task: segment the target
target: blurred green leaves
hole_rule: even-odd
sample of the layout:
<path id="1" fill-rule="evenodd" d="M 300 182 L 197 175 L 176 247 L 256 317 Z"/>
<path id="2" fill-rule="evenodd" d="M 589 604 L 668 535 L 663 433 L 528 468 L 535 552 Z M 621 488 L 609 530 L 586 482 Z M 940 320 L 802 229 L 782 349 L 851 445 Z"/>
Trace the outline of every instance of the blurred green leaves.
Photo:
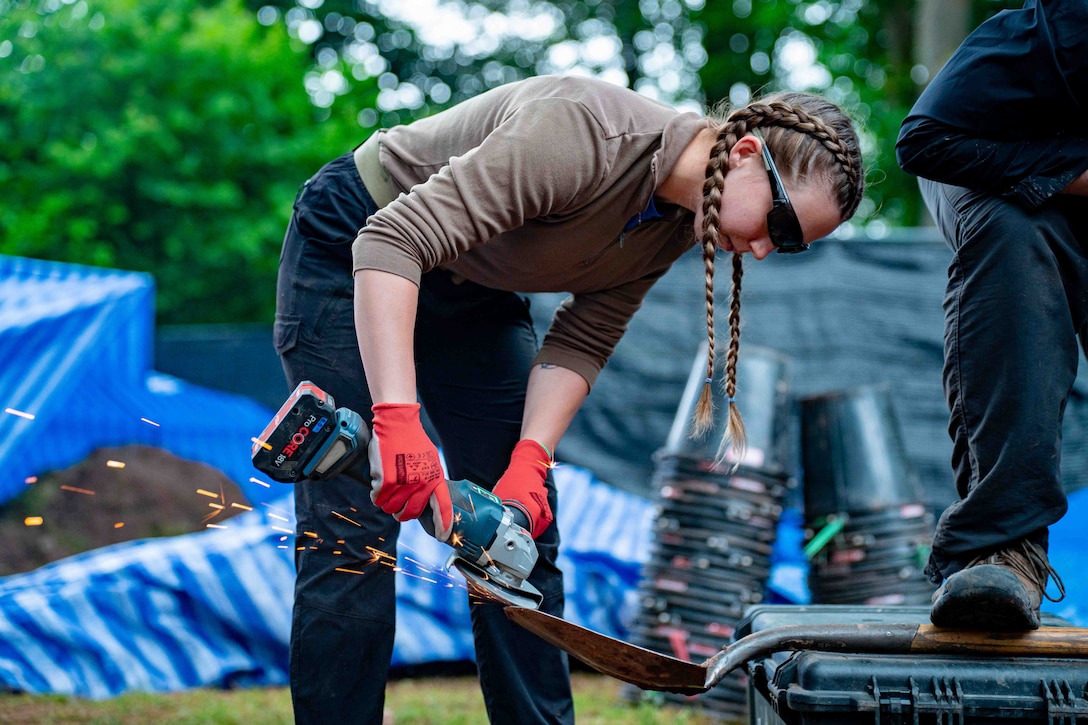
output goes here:
<path id="1" fill-rule="evenodd" d="M 239 2 L 205 3 L 194 0 L 87 0 L 33 3 L 0 1 L 0 38 L 12 39 L 0 52 L 0 174 L 5 199 L 0 208 L 0 252 L 152 272 L 156 278 L 160 321 L 172 323 L 268 320 L 271 316 L 279 248 L 297 186 L 324 163 L 351 148 L 365 133 L 352 118 L 330 117 L 320 124 L 301 82 L 309 61 L 293 47 L 283 27 L 263 27 Z"/>

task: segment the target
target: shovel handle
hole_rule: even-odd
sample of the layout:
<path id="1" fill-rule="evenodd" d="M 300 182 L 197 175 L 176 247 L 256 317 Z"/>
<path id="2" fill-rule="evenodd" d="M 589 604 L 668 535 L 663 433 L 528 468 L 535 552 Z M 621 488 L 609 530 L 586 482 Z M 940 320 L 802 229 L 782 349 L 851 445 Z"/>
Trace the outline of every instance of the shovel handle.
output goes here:
<path id="1" fill-rule="evenodd" d="M 1088 629 L 1069 627 L 1046 627 L 1030 632 L 991 632 L 945 629 L 929 625 L 907 624 L 890 624 L 830 625 L 787 625 L 753 633 L 724 648 L 703 664 L 707 671 L 705 687 L 709 689 L 719 683 L 728 673 L 752 660 L 778 652 L 793 650 L 814 650 L 828 652 L 878 654 L 953 654 L 983 656 L 1017 656 L 1069 658 L 1088 657 Z"/>
<path id="2" fill-rule="evenodd" d="M 1067 658 L 1088 658 L 1088 629 L 1071 627 L 1045 627 L 1029 632 L 992 632 L 946 629 L 920 624 L 911 645 L 911 653 L 957 654 Z"/>

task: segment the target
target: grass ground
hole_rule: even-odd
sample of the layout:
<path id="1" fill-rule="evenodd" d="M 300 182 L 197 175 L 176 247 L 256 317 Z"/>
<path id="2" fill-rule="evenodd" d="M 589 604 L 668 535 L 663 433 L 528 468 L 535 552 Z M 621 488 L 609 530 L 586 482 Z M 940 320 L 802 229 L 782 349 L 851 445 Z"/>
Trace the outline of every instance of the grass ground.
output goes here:
<path id="1" fill-rule="evenodd" d="M 226 691 L 204 690 L 165 694 L 129 694 L 107 701 L 90 701 L 54 696 L 0 695 L 0 722 L 11 725 L 289 725 L 293 721 L 288 690 L 281 688 Z M 386 704 L 395 725 L 483 725 L 487 720 L 477 681 L 473 676 L 394 680 L 389 685 Z M 620 694 L 622 685 L 617 681 L 595 674 L 575 673 L 572 679 L 578 725 L 723 725 L 722 721 L 691 707 L 673 705 L 659 706 L 645 703 L 634 706 L 623 700 Z"/>

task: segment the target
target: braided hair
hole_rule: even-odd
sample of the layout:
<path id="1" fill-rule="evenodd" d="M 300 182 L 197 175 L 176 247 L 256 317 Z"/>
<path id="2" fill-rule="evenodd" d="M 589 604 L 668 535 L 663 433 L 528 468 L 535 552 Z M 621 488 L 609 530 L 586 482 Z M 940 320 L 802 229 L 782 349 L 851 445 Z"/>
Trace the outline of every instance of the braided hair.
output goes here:
<path id="1" fill-rule="evenodd" d="M 692 436 L 701 436 L 714 426 L 712 383 L 715 358 L 713 281 L 716 251 L 719 245 L 720 210 L 729 154 L 736 142 L 753 129 L 759 128 L 775 163 L 785 178 L 794 182 L 823 182 L 829 184 L 843 221 L 853 216 L 864 193 L 864 174 L 858 138 L 851 120 L 838 106 L 814 94 L 791 92 L 771 95 L 730 113 L 715 129 L 716 139 L 709 156 L 703 190 L 703 227 L 701 231 L 705 278 L 708 349 L 706 380 L 696 407 L 692 428 Z M 728 401 L 728 421 L 718 458 L 724 460 L 728 444 L 737 463 L 743 458 L 747 443 L 745 427 L 735 399 L 740 333 L 740 295 L 743 272 L 742 255 L 735 252 L 732 257 L 732 285 L 728 319 L 730 339 L 726 355 L 724 389 Z"/>

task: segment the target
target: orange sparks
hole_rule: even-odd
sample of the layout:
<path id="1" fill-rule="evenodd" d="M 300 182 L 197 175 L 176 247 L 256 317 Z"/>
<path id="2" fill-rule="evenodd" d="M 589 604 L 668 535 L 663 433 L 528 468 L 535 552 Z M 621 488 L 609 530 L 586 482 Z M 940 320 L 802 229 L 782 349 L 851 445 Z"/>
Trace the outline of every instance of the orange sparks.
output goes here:
<path id="1" fill-rule="evenodd" d="M 251 440 L 254 443 L 260 446 L 266 450 L 272 450 L 272 446 L 266 442 L 255 437 L 251 438 Z"/>
<path id="2" fill-rule="evenodd" d="M 335 511 L 330 511 L 333 515 L 358 527 L 362 525 L 341 514 Z"/>
<path id="3" fill-rule="evenodd" d="M 215 493 L 202 489 L 197 489 L 196 492 L 200 495 L 218 499 L 221 496 L 217 493 Z"/>
<path id="4" fill-rule="evenodd" d="M 32 414 L 17 410 L 9 407 L 4 409 L 4 412 L 13 415 L 29 420 L 34 420 L 35 416 Z"/>
<path id="5" fill-rule="evenodd" d="M 367 545 L 366 549 L 371 552 L 374 561 L 395 562 L 395 558 L 389 553 Z"/>
<path id="6" fill-rule="evenodd" d="M 43 523 L 43 518 L 39 516 L 32 516 L 24 518 L 24 524 L 29 527 L 34 526 L 41 526 Z"/>
<path id="7" fill-rule="evenodd" d="M 340 550 L 335 550 L 331 553 L 333 553 L 333 555 L 342 555 L 342 551 Z"/>
<path id="8" fill-rule="evenodd" d="M 143 422 L 156 427 L 161 427 L 161 425 L 145 417 L 142 417 L 139 419 Z"/>
<path id="9" fill-rule="evenodd" d="M 231 505 L 232 508 L 238 508 L 247 511 L 253 511 L 252 507 L 242 504 L 236 502 L 232 502 Z"/>
<path id="10" fill-rule="evenodd" d="M 113 460 L 107 460 L 106 465 L 108 467 L 117 469 L 121 469 L 125 468 L 126 464 L 124 462 Z"/>
<path id="11" fill-rule="evenodd" d="M 314 532 L 306 531 L 302 533 L 308 537 L 316 539 L 320 537 Z"/>
<path id="12" fill-rule="evenodd" d="M 253 477 L 249 479 L 250 482 L 258 484 L 267 488 L 271 488 L 270 484 Z"/>
<path id="13" fill-rule="evenodd" d="M 124 527 L 124 522 L 118 522 L 113 525 L 114 529 L 119 529 Z"/>
<path id="14" fill-rule="evenodd" d="M 66 485 L 61 485 L 60 489 L 86 495 L 95 495 L 95 492 L 88 490 L 70 486 Z"/>
<path id="15" fill-rule="evenodd" d="M 224 508 L 226 507 L 221 504 L 217 503 L 210 503 L 207 505 L 211 508 L 218 509 L 216 510 L 221 510 L 226 509 Z"/>
<path id="16" fill-rule="evenodd" d="M 24 483 L 28 485 L 36 483 L 38 481 L 38 477 L 36 476 L 30 476 L 25 479 Z"/>
<path id="17" fill-rule="evenodd" d="M 354 574 L 361 575 L 365 574 L 365 572 L 341 567 L 336 567 L 335 571 Z"/>

